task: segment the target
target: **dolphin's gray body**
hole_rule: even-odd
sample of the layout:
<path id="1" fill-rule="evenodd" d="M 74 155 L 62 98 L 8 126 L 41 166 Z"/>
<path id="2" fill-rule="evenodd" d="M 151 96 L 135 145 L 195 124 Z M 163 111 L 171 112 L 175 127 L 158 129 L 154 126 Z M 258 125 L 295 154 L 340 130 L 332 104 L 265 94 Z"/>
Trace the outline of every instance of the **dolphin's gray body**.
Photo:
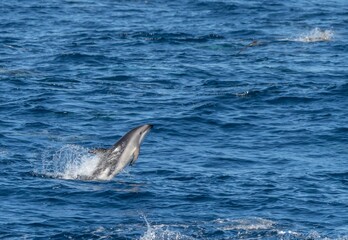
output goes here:
<path id="1" fill-rule="evenodd" d="M 89 180 L 109 180 L 111 179 L 128 165 L 133 165 L 138 158 L 141 144 L 143 142 L 144 138 L 153 126 L 148 124 L 140 126 L 133 129 L 127 133 L 117 142 L 109 149 L 97 149 L 90 151 L 100 156 L 100 160 L 97 166 L 93 172 L 90 176 L 86 177 Z"/>

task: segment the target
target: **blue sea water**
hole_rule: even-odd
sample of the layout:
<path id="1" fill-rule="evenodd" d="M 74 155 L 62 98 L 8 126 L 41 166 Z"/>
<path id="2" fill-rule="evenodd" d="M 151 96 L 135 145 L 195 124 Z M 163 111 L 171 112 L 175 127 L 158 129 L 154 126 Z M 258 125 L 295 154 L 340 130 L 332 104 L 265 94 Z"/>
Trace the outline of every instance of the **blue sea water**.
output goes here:
<path id="1" fill-rule="evenodd" d="M 348 239 L 348 4 L 346 0 L 312 1 L 242 1 L 204 0 L 152 1 L 72 0 L 32 1 L 15 0 L 0 2 L 0 239 L 309 239 Z M 84 181 L 65 176 L 81 170 L 81 159 L 86 160 L 88 149 L 111 146 L 131 128 L 146 123 L 154 124 L 154 128 L 144 141 L 138 161 L 134 167 L 129 167 L 110 181 Z"/>

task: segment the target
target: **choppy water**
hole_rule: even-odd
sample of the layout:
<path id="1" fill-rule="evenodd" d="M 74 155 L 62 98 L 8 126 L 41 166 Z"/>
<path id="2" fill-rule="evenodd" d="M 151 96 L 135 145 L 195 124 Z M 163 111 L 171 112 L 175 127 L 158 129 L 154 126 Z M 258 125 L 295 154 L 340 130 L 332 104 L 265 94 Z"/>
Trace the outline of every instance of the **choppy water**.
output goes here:
<path id="1" fill-rule="evenodd" d="M 346 0 L 318 1 L 169 1 L 99 1 L 85 0 L 23 1 L 0 2 L 0 237 L 6 239 L 281 239 L 348 239 L 348 50 L 347 43 L 348 5 Z M 74 176 L 93 167 L 93 157 L 87 154 L 90 148 L 110 146 L 128 130 L 146 122 L 155 126 L 144 142 L 136 166 L 127 169 L 111 181 L 77 181 Z"/>

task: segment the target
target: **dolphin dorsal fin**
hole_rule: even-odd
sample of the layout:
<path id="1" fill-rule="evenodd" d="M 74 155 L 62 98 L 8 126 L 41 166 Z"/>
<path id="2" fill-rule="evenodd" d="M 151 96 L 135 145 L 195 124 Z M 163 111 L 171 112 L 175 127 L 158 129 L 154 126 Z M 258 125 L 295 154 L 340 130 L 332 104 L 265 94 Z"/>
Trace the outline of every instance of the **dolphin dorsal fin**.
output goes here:
<path id="1" fill-rule="evenodd" d="M 94 148 L 96 149 L 92 149 L 88 152 L 90 153 L 95 154 L 103 154 L 107 152 L 109 150 L 106 148 Z"/>

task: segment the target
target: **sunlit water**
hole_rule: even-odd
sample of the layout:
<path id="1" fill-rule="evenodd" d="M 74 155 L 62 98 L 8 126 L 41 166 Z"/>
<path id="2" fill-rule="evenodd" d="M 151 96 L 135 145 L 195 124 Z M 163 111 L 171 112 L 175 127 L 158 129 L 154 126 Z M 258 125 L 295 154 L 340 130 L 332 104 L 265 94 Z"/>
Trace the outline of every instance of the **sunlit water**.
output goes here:
<path id="1" fill-rule="evenodd" d="M 345 1 L 265 1 L 97 1 L 34 1 L 2 2 L 0 10 L 0 128 L 0 238 L 7 239 L 273 239 L 348 239 L 348 137 L 348 85 L 347 18 L 348 6 Z M 128 167 L 110 181 L 88 181 L 80 176 L 91 176 L 101 158 L 90 153 L 91 149 L 111 146 L 125 133 L 136 126 L 149 123 L 155 126 L 142 145 L 139 158 L 134 167 Z"/>

